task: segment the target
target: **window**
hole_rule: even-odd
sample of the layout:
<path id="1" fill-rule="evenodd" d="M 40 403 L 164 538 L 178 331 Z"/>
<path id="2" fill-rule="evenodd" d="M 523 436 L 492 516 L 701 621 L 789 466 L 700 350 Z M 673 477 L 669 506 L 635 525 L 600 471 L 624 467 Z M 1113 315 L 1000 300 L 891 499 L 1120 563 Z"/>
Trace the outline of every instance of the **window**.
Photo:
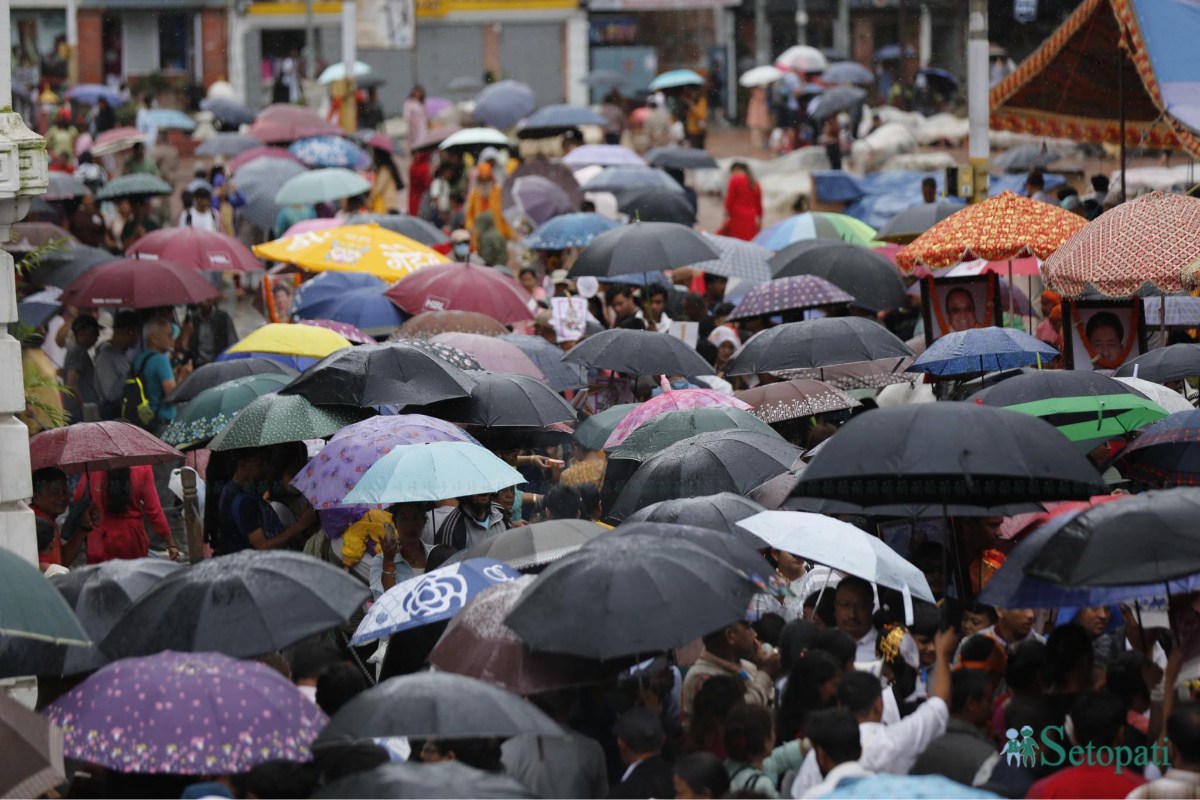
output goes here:
<path id="1" fill-rule="evenodd" d="M 191 72 L 193 49 L 193 13 L 165 13 L 158 16 L 158 34 L 159 68 L 164 71 L 175 72 Z"/>

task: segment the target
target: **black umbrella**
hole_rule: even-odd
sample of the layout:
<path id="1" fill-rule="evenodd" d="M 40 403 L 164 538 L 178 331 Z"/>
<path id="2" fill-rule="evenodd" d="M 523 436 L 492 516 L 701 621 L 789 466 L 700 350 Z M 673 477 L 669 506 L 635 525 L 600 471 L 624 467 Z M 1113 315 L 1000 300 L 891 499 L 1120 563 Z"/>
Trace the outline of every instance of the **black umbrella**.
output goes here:
<path id="1" fill-rule="evenodd" d="M 607 532 L 604 527 L 594 522 L 580 519 L 551 519 L 530 525 L 515 527 L 485 539 L 472 547 L 454 554 L 447 562 L 452 563 L 475 558 L 490 558 L 507 563 L 515 569 L 529 571 L 542 567 L 577 550 L 588 541 Z"/>
<path id="2" fill-rule="evenodd" d="M 779 507 L 784 510 L 804 511 L 832 516 L 842 514 L 901 518 L 911 520 L 932 517 L 984 517 L 1009 516 L 1045 512 L 1045 507 L 1038 503 L 1018 503 L 999 505 L 937 504 L 890 504 L 865 506 L 842 501 L 802 496 L 788 496 Z"/>
<path id="3" fill-rule="evenodd" d="M 720 253 L 698 233 L 685 225 L 655 222 L 635 222 L 600 234 L 582 251 L 571 269 L 571 277 L 590 276 L 603 277 L 634 274 L 686 266 L 694 263 L 718 258 Z"/>
<path id="4" fill-rule="evenodd" d="M 885 375 L 901 375 L 912 356 L 912 351 L 904 342 L 878 323 L 861 317 L 828 317 L 779 325 L 756 334 L 740 348 L 727 365 L 727 375 L 742 375 L 768 372 L 811 371 L 818 380 L 829 380 L 836 376 L 837 370 L 829 369 L 846 365 L 863 365 Z"/>
<path id="5" fill-rule="evenodd" d="M 706 528 L 736 535 L 746 534 L 746 530 L 739 527 L 734 523 L 765 510 L 763 506 L 739 494 L 724 492 L 713 495 L 661 501 L 642 508 L 626 519 L 624 525 L 641 521 L 668 523 Z"/>
<path id="6" fill-rule="evenodd" d="M 816 120 L 822 120 L 861 105 L 867 97 L 867 92 L 863 89 L 853 86 L 837 86 L 832 88 L 828 88 L 812 101 L 808 108 L 809 117 Z"/>
<path id="7" fill-rule="evenodd" d="M 248 550 L 207 560 L 168 576 L 130 607 L 99 647 L 111 659 L 149 655 L 166 650 L 185 652 L 215 651 L 237 658 L 251 658 L 282 649 L 310 635 L 324 632 L 346 621 L 370 593 L 364 585 L 337 568 L 298 552 Z"/>
<path id="8" fill-rule="evenodd" d="M 683 645 L 744 618 L 748 602 L 757 589 L 750 579 L 692 542 L 650 535 L 602 536 L 547 568 L 524 594 L 505 621 L 532 649 L 604 660 L 625 656 L 649 654 Z"/>
<path id="9" fill-rule="evenodd" d="M 182 568 L 179 564 L 162 559 L 144 558 L 127 560 L 115 560 L 76 569 L 67 574 L 55 576 L 51 581 L 75 612 L 88 635 L 96 643 L 107 635 L 129 607 L 171 573 Z M 96 646 L 61 645 L 27 638 L 5 637 L 0 642 L 0 678 L 27 675 L 61 676 L 93 671 L 109 662 Z"/>
<path id="10" fill-rule="evenodd" d="M 327 746 L 380 737 L 459 738 L 506 737 L 524 733 L 558 736 L 564 735 L 562 729 L 540 710 L 517 695 L 477 679 L 446 672 L 421 672 L 389 679 L 358 695 L 343 706 L 330 720 L 312 746 L 316 752 Z"/>
<path id="11" fill-rule="evenodd" d="M 661 374 L 683 376 L 711 374 L 714 369 L 694 349 L 681 340 L 661 333 L 618 328 L 600 332 L 585 339 L 562 357 L 563 361 L 588 368 L 607 369 L 635 375 L 657 375 Z"/>
<path id="12" fill-rule="evenodd" d="M 1047 149 L 1044 145 L 1022 145 L 1005 151 L 992 159 L 991 164 L 992 169 L 1003 172 L 1014 173 L 1026 173 L 1037 167 L 1046 167 L 1060 159 L 1060 155 Z"/>
<path id="13" fill-rule="evenodd" d="M 260 357 L 252 357 L 212 363 L 200 367 L 186 377 L 166 398 L 167 403 L 181 403 L 189 401 L 207 389 L 226 383 L 234 379 L 262 374 L 279 374 L 289 376 L 297 376 L 297 372 L 289 366 L 270 358 Z"/>
<path id="14" fill-rule="evenodd" d="M 357 405 L 363 408 L 386 405 L 410 406 L 428 404 L 469 395 L 474 384 L 473 378 L 448 362 L 421 349 L 399 342 L 389 342 L 372 345 L 361 345 L 336 351 L 307 369 L 280 393 L 303 396 L 315 405 Z"/>
<path id="15" fill-rule="evenodd" d="M 522 375 L 481 371 L 471 375 L 475 382 L 468 397 L 436 404 L 429 408 L 430 414 L 453 422 L 488 427 L 516 427 L 543 428 L 561 422 L 574 421 L 576 414 L 574 408 L 545 384 L 536 379 Z"/>
<path id="16" fill-rule="evenodd" d="M 534 798 L 538 797 L 515 778 L 503 773 L 489 772 L 471 767 L 458 760 L 435 763 L 423 763 L 415 761 L 387 763 L 373 769 L 356 772 L 321 787 L 312 796 L 316 798 L 442 798 L 449 800 L 480 798 Z"/>
<path id="17" fill-rule="evenodd" d="M 972 394 L 970 401 L 996 407 L 1006 407 L 1058 398 L 1105 396 L 1127 394 L 1141 398 L 1146 396 L 1129 386 L 1097 372 L 1080 370 L 1042 370 L 1030 369 Z"/>
<path id="18" fill-rule="evenodd" d="M 752 576 L 767 577 L 773 570 L 758 551 L 769 546 L 758 537 L 732 524 L 728 531 L 701 526 L 668 523 L 660 521 L 625 521 L 608 536 L 625 536 L 634 535 L 681 539 L 689 541 L 721 559 L 726 563 Z"/>
<path id="19" fill-rule="evenodd" d="M 373 223 L 425 245 L 430 247 L 448 242 L 448 237 L 438 228 L 422 218 L 401 214 L 355 214 L 346 219 L 346 224 L 368 224 Z"/>
<path id="20" fill-rule="evenodd" d="M 964 402 L 944 402 L 877 409 L 852 418 L 822 448 L 805 469 L 794 494 L 867 505 L 964 503 L 977 506 L 1048 500 L 1084 499 L 1107 490 L 1098 472 L 1068 439 L 1047 423 L 1030 415 Z"/>
<path id="21" fill-rule="evenodd" d="M 1200 488 L 1187 487 L 1153 491 L 1086 509 L 1061 526 L 1025 568 L 1029 576 L 1067 587 L 1098 587 L 1161 583 L 1200 573 L 1200 529 L 1195 525 L 1200 513 Z"/>
<path id="22" fill-rule="evenodd" d="M 659 501 L 729 492 L 745 494 L 768 480 L 788 471 L 804 451 L 779 437 L 740 429 L 729 429 L 695 436 L 673 444 L 642 464 L 624 486 L 610 514 L 614 519 L 623 519 L 639 509 Z"/>
<path id="23" fill-rule="evenodd" d="M 769 261 L 773 278 L 807 274 L 824 278 L 856 298 L 852 304 L 875 311 L 906 307 L 908 303 L 904 285 L 891 262 L 870 248 L 844 241 L 818 239 L 795 242 L 776 253 Z"/>
<path id="24" fill-rule="evenodd" d="M 1185 485 L 1192 486 L 1200 485 L 1200 409 L 1174 413 L 1144 428 L 1136 440 L 1122 451 L 1115 465 L 1122 476 L 1128 479 L 1160 488 Z"/>
<path id="25" fill-rule="evenodd" d="M 685 196 L 670 190 L 653 186 L 638 186 L 617 193 L 618 209 L 632 220 L 644 222 L 674 223 L 691 227 L 696 221 L 696 212 Z"/>
<path id="26" fill-rule="evenodd" d="M 87 246 L 76 246 L 69 248 L 45 254 L 38 266 L 29 273 L 29 281 L 44 286 L 52 286 L 64 289 L 77 278 L 95 266 L 115 260 L 116 256 L 104 249 Z"/>
<path id="27" fill-rule="evenodd" d="M 702 149 L 687 147 L 668 146 L 654 148 L 647 152 L 644 157 L 647 163 L 653 166 L 668 169 L 688 170 L 693 169 L 716 169 L 718 165 L 714 158 L 706 151 Z"/>
<path id="28" fill-rule="evenodd" d="M 1161 384 L 1182 380 L 1200 375 L 1200 345 L 1181 343 L 1154 349 L 1147 353 L 1125 363 L 1115 371 L 1114 377 L 1133 377 Z"/>
<path id="29" fill-rule="evenodd" d="M 877 240 L 901 244 L 908 244 L 939 222 L 964 208 L 962 203 L 939 202 L 935 203 L 922 203 L 912 206 L 897 214 L 880 229 L 876 236 Z"/>

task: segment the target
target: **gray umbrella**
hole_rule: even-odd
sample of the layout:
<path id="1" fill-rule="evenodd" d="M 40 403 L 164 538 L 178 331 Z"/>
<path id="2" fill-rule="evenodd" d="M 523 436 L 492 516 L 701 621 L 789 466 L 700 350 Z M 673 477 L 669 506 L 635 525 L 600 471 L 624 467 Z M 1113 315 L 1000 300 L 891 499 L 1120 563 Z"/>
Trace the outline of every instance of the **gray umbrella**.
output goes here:
<path id="1" fill-rule="evenodd" d="M 850 110 L 863 103 L 867 96 L 867 92 L 861 88 L 850 86 L 838 86 L 824 91 L 809 104 L 808 111 L 810 117 L 817 120 L 822 120 L 841 112 Z"/>
<path id="2" fill-rule="evenodd" d="M 475 97 L 475 106 L 471 114 L 475 119 L 498 129 L 510 128 L 533 111 L 537 106 L 536 96 L 531 88 L 526 84 L 510 79 L 488 85 Z"/>
<path id="3" fill-rule="evenodd" d="M 156 176 L 145 174 L 132 174 L 122 176 L 114 179 L 109 182 L 96 193 L 97 200 L 116 200 L 129 197 L 142 197 L 156 195 L 169 195 L 173 193 L 172 186 Z"/>
<path id="4" fill-rule="evenodd" d="M 695 544 L 724 562 L 748 575 L 766 579 L 774 570 L 757 550 L 766 548 L 766 544 L 756 536 L 740 529 L 730 533 L 709 528 L 652 521 L 623 523 L 607 535 L 619 537 L 637 536 L 684 540 Z"/>
<path id="5" fill-rule="evenodd" d="M 886 223 L 879 231 L 876 237 L 878 240 L 901 244 L 908 244 L 937 223 L 966 207 L 962 203 L 938 202 L 916 204 L 902 211 Z"/>
<path id="6" fill-rule="evenodd" d="M 307 168 L 300 164 L 280 159 L 258 159 L 248 163 L 237 171 L 234 177 L 247 202 L 241 208 L 241 213 L 256 225 L 268 231 L 272 229 L 279 213 L 284 208 L 275 202 L 275 195 L 281 185 L 297 175 L 307 172 Z"/>
<path id="7" fill-rule="evenodd" d="M 234 99 L 217 97 L 203 100 L 200 104 L 201 108 L 212 113 L 215 119 L 223 125 L 231 127 L 252 124 L 255 119 L 255 113 L 243 104 Z M 227 154 L 232 155 L 237 153 Z"/>
<path id="8" fill-rule="evenodd" d="M 617 193 L 619 210 L 631 219 L 644 222 L 667 222 L 690 226 L 696 223 L 696 211 L 683 193 L 658 186 L 635 186 L 628 189 L 621 190 Z"/>
<path id="9" fill-rule="evenodd" d="M 891 361 L 897 362 L 896 371 L 902 371 L 904 360 L 912 358 L 912 350 L 901 340 L 885 328 L 872 320 L 859 317 L 813 319 L 779 325 L 756 334 L 737 351 L 727 366 L 727 374 L 739 375 L 796 370 L 818 370 L 842 365 Z"/>
<path id="10" fill-rule="evenodd" d="M 374 223 L 428 246 L 443 244 L 449 241 L 448 237 L 438 228 L 422 218 L 403 214 L 353 214 L 346 220 L 346 224 L 367 224 Z"/>
<path id="11" fill-rule="evenodd" d="M 486 772 L 466 765 L 460 761 L 455 760 L 441 763 L 422 763 L 415 761 L 385 764 L 370 770 L 358 772 L 323 786 L 312 796 L 316 798 L 443 798 L 449 799 L 468 798 L 537 798 L 520 781 L 503 773 Z"/>
<path id="12" fill-rule="evenodd" d="M 44 195 L 44 199 L 52 201 L 64 200 L 76 197 L 81 197 L 91 191 L 82 181 L 75 177 L 62 172 L 52 171 L 48 173 L 48 187 Z"/>
<path id="13" fill-rule="evenodd" d="M 714 495 L 661 501 L 642 508 L 627 519 L 622 526 L 644 521 L 677 524 L 705 528 L 735 535 L 746 533 L 745 529 L 738 527 L 735 523 L 765 510 L 763 506 L 743 496 L 728 492 L 722 492 Z M 763 547 L 764 543 L 759 542 L 755 547 Z"/>
<path id="14" fill-rule="evenodd" d="M 556 423 L 575 420 L 576 410 L 549 387 L 537 379 L 523 375 L 481 371 L 469 373 L 475 383 L 470 389 L 470 397 L 432 404 L 429 408 L 431 415 L 457 423 L 494 428 L 543 428 Z"/>
<path id="15" fill-rule="evenodd" d="M 475 546 L 457 553 L 449 559 L 449 564 L 474 558 L 485 557 L 504 562 L 519 570 L 529 570 L 545 566 L 577 550 L 587 542 L 606 532 L 604 527 L 593 522 L 577 519 L 554 519 L 529 525 L 516 527 L 487 538 Z"/>
<path id="16" fill-rule="evenodd" d="M 580 188 L 585 192 L 604 192 L 617 193 L 637 187 L 655 187 L 681 194 L 685 192 L 677 181 L 661 170 L 632 167 L 617 166 L 608 168 Z"/>
<path id="17" fill-rule="evenodd" d="M 607 369 L 638 375 L 693 375 L 710 374 L 713 368 L 691 347 L 679 339 L 654 332 L 615 328 L 588 337 L 561 358 L 565 362 L 588 368 Z"/>
<path id="18" fill-rule="evenodd" d="M 195 151 L 195 155 L 200 156 L 213 157 L 217 156 L 232 157 L 252 148 L 265 146 L 263 142 L 255 137 L 243 134 L 226 132 L 218 134 L 202 143 Z"/>
<path id="19" fill-rule="evenodd" d="M 50 253 L 44 256 L 40 264 L 29 275 L 29 279 L 34 283 L 44 286 L 52 286 L 64 289 L 77 278 L 95 266 L 114 260 L 118 257 L 104 249 L 87 246 L 77 246 Z"/>
<path id="20" fill-rule="evenodd" d="M 298 372 L 287 365 L 273 359 L 264 356 L 209 363 L 200 367 L 186 377 L 166 398 L 167 403 L 185 403 L 205 390 L 239 378 L 262 374 L 278 374 L 293 377 L 297 376 Z"/>
<path id="21" fill-rule="evenodd" d="M 355 697 L 336 713 L 314 743 L 314 749 L 376 737 L 462 738 L 505 737 L 526 733 L 554 736 L 564 735 L 562 729 L 540 710 L 517 695 L 474 678 L 443 672 L 421 672 L 389 679 Z M 431 591 L 438 592 L 443 587 L 431 587 Z M 453 591 L 453 586 L 447 585 L 446 590 Z"/>
<path id="22" fill-rule="evenodd" d="M 774 278 L 808 274 L 825 279 L 854 297 L 853 305 L 876 311 L 905 307 L 909 304 L 904 285 L 891 262 L 870 248 L 838 240 L 815 239 L 796 242 L 777 252 L 769 261 Z"/>
<path id="23" fill-rule="evenodd" d="M 581 126 L 605 126 L 607 122 L 605 118 L 587 108 L 561 104 L 542 107 L 522 121 L 518 128 L 519 137 L 523 132 L 541 132 L 574 128 Z"/>
<path id="24" fill-rule="evenodd" d="M 991 167 L 996 170 L 1008 173 L 1022 173 L 1030 171 L 1036 167 L 1045 167 L 1062 158 L 1059 154 L 1049 150 L 1043 145 L 1022 145 L 1003 152 L 992 160 Z"/>
<path id="25" fill-rule="evenodd" d="M 831 63 L 822 75 L 822 80 L 828 85 L 848 84 L 855 85 L 871 85 L 876 78 L 871 71 L 857 62 L 849 61 Z"/>
<path id="26" fill-rule="evenodd" d="M 721 252 L 717 259 L 692 264 L 693 268 L 704 272 L 731 278 L 743 278 L 756 284 L 768 281 L 773 277 L 769 261 L 773 254 L 773 250 L 740 239 L 703 232 L 703 237 Z"/>
<path id="27" fill-rule="evenodd" d="M 713 169 L 718 167 L 717 163 L 709 153 L 702 149 L 687 147 L 666 146 L 652 149 L 645 154 L 645 159 L 650 165 L 667 169 Z"/>
<path id="28" fill-rule="evenodd" d="M 482 87 L 482 83 L 478 78 L 471 76 L 464 75 L 453 78 L 445 87 L 445 91 L 451 93 L 469 93 L 478 92 Z"/>
<path id="29" fill-rule="evenodd" d="M 635 222 L 600 234 L 581 252 L 571 269 L 572 278 L 583 276 L 607 277 L 645 273 L 650 270 L 659 270 L 687 266 L 697 262 L 719 258 L 720 252 L 697 232 L 684 225 L 673 223 Z"/>
<path id="30" fill-rule="evenodd" d="M 557 392 L 580 388 L 587 385 L 587 373 L 586 368 L 562 360 L 563 351 L 540 336 L 533 336 L 512 333 L 497 337 L 512 343 L 528 356 L 547 378 L 552 389 Z"/>

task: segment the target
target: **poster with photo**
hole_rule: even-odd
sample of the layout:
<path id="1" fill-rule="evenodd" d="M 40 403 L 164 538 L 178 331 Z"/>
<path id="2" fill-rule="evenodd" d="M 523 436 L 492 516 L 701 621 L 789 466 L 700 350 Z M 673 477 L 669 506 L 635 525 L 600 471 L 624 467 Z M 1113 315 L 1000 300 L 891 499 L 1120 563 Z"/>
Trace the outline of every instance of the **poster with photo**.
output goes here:
<path id="1" fill-rule="evenodd" d="M 920 283 L 926 347 L 947 333 L 1002 324 L 1002 318 L 999 279 L 997 275 L 991 273 L 978 276 L 935 279 L 929 276 Z"/>
<path id="2" fill-rule="evenodd" d="M 1064 361 L 1066 368 L 1109 372 L 1147 351 L 1145 320 L 1142 298 L 1117 300 L 1065 300 L 1062 305 L 1064 329 Z"/>
<path id="3" fill-rule="evenodd" d="M 262 290 L 264 315 L 271 322 L 291 322 L 291 308 L 295 294 L 300 282 L 300 275 L 295 273 L 290 274 L 264 275 L 262 279 Z"/>

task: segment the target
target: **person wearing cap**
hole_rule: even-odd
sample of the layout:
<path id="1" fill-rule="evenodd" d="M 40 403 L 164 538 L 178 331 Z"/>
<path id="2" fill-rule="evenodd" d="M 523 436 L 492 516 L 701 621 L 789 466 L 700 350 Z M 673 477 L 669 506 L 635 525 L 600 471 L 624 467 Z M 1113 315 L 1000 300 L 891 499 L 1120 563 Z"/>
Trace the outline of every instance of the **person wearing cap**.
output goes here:
<path id="1" fill-rule="evenodd" d="M 671 766 L 661 757 L 665 734 L 661 722 L 657 715 L 648 709 L 640 706 L 630 709 L 619 716 L 613 730 L 616 737 L 621 760 L 626 768 L 618 784 L 612 787 L 609 794 L 609 798 L 662 798 L 675 796 L 673 772 Z"/>
<path id="2" fill-rule="evenodd" d="M 569 297 L 575 290 L 575 284 L 569 277 L 568 271 L 563 269 L 553 270 L 550 277 L 555 297 Z"/>
<path id="3" fill-rule="evenodd" d="M 71 326 L 74 342 L 67 348 L 62 371 L 64 385 L 70 392 L 64 392 L 64 406 L 74 422 L 84 420 L 83 412 L 85 404 L 99 404 L 99 398 L 95 388 L 95 370 L 93 360 L 89 352 L 95 345 L 98 339 L 101 327 L 95 317 L 82 315 L 74 320 Z"/>
<path id="4" fill-rule="evenodd" d="M 504 218 L 500 184 L 495 175 L 495 163 L 491 160 L 482 160 L 476 171 L 476 181 L 467 198 L 465 210 L 465 227 L 478 234 L 476 227 L 477 217 L 486 212 L 492 212 L 496 229 L 506 240 L 513 239 L 513 233 L 506 219 Z"/>
<path id="5" fill-rule="evenodd" d="M 102 419 L 114 419 L 118 417 L 125 382 L 129 375 L 131 364 L 131 351 L 137 346 L 140 335 L 140 323 L 137 313 L 133 311 L 121 311 L 115 315 L 110 339 L 99 346 L 94 357 L 93 384 Z"/>

